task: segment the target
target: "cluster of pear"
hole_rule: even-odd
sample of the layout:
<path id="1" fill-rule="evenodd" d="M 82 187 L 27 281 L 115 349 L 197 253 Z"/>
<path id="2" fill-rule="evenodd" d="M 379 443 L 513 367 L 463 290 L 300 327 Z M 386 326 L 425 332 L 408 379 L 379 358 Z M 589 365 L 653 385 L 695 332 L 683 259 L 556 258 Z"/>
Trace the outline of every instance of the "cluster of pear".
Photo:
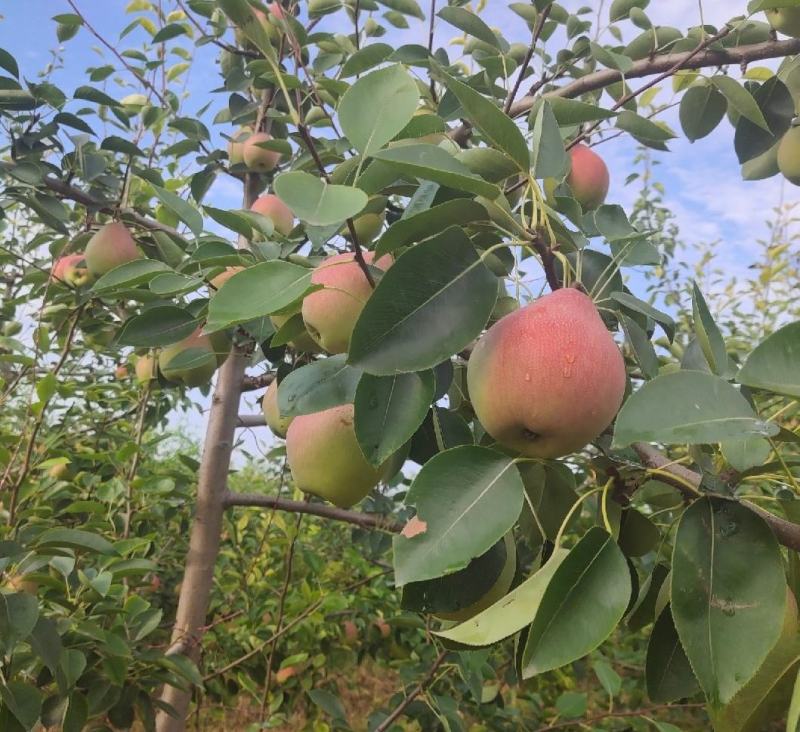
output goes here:
<path id="1" fill-rule="evenodd" d="M 362 500 L 380 481 L 399 469 L 398 463 L 391 458 L 379 466 L 372 466 L 363 454 L 354 430 L 354 408 L 352 404 L 341 405 L 319 412 L 291 417 L 281 414 L 278 402 L 278 380 L 271 382 L 262 400 L 262 407 L 266 423 L 274 434 L 286 440 L 287 459 L 295 482 L 300 489 L 329 501 L 337 506 L 347 508 Z M 323 350 L 331 354 L 347 353 L 353 328 L 373 289 L 352 253 L 334 255 L 324 260 L 312 273 L 312 283 L 324 286 L 304 297 L 300 312 L 308 332 L 292 343 L 297 349 L 315 352 Z M 375 262 L 373 252 L 365 252 L 366 263 L 385 270 L 392 263 L 391 257 L 383 257 Z M 273 321 L 278 328 L 289 316 L 273 316 Z"/>

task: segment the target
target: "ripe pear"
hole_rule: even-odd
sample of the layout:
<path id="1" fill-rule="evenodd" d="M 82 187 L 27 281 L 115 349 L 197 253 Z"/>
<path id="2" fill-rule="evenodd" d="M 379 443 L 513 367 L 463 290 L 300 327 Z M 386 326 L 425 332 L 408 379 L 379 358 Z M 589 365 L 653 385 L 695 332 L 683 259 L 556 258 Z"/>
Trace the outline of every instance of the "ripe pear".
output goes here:
<path id="1" fill-rule="evenodd" d="M 158 366 L 163 376 L 169 381 L 183 384 L 189 387 L 201 386 L 209 382 L 217 368 L 217 360 L 213 346 L 209 337 L 201 334 L 199 329 L 191 335 L 179 342 L 163 349 L 159 355 Z"/>
<path id="2" fill-rule="evenodd" d="M 149 354 L 141 356 L 136 360 L 135 367 L 135 371 L 136 379 L 139 384 L 143 385 L 153 379 L 157 378 L 157 361 L 155 357 Z"/>
<path id="3" fill-rule="evenodd" d="M 62 256 L 58 259 L 53 266 L 51 272 L 53 280 L 75 286 L 80 286 L 87 283 L 90 279 L 85 257 L 84 253 L 77 253 Z"/>
<path id="4" fill-rule="evenodd" d="M 256 172 L 263 173 L 270 172 L 276 168 L 281 158 L 280 152 L 265 149 L 259 146 L 259 143 L 263 143 L 272 139 L 271 135 L 263 132 L 252 134 L 244 143 L 243 146 L 243 160 L 248 169 Z"/>
<path id="5" fill-rule="evenodd" d="M 273 194 L 266 194 L 259 197 L 251 206 L 251 210 L 267 217 L 272 220 L 275 230 L 284 236 L 288 236 L 294 227 L 294 216 L 291 210 L 282 200 Z"/>
<path id="6" fill-rule="evenodd" d="M 571 164 L 571 170 L 567 178 L 567 182 L 571 189 L 575 198 L 585 210 L 595 209 L 604 203 L 609 190 L 610 180 L 609 171 L 603 159 L 586 145 L 580 144 L 570 150 Z"/>
<path id="7" fill-rule="evenodd" d="M 307 331 L 304 331 L 287 344 L 298 351 L 313 354 L 320 352 L 320 347 L 308 333 Z M 271 315 L 270 319 L 277 332 L 293 315 Z"/>
<path id="8" fill-rule="evenodd" d="M 126 365 L 120 364 L 115 368 L 114 375 L 115 379 L 120 380 L 125 380 L 128 376 L 128 369 Z"/>
<path id="9" fill-rule="evenodd" d="M 229 162 L 231 166 L 244 164 L 244 143 L 251 133 L 250 128 L 241 128 L 228 143 L 228 152 Z"/>
<path id="10" fill-rule="evenodd" d="M 800 7 L 786 7 L 764 10 L 768 21 L 773 29 L 785 35 L 796 38 L 800 38 Z"/>
<path id="11" fill-rule="evenodd" d="M 283 416 L 278 407 L 278 382 L 276 378 L 268 387 L 262 401 L 262 409 L 266 423 L 270 430 L 278 437 L 285 438 L 288 429 L 294 417 Z"/>
<path id="12" fill-rule="evenodd" d="M 287 459 L 295 482 L 300 489 L 320 497 L 342 508 L 349 508 L 363 499 L 378 483 L 382 476 L 382 469 L 372 466 L 363 455 L 354 431 L 354 409 L 351 403 L 315 413 L 295 417 L 289 426 L 286 438 Z"/>
<path id="13" fill-rule="evenodd" d="M 88 242 L 85 252 L 85 259 L 89 272 L 94 276 L 100 276 L 125 263 L 139 259 L 142 255 L 128 229 L 122 222 L 112 222 L 104 226 L 96 232 Z"/>
<path id="14" fill-rule="evenodd" d="M 329 257 L 316 268 L 311 279 L 313 284 L 323 285 L 324 289 L 313 292 L 304 298 L 302 308 L 303 319 L 312 338 L 329 354 L 347 353 L 354 326 L 372 292 L 372 288 L 352 253 L 344 253 Z M 374 262 L 374 252 L 364 252 L 366 263 L 387 270 L 393 260 L 387 255 Z"/>
<path id="15" fill-rule="evenodd" d="M 505 562 L 501 571 L 494 583 L 482 597 L 470 605 L 459 610 L 447 613 L 442 612 L 436 613 L 436 617 L 446 620 L 462 622 L 471 618 L 494 604 L 501 599 L 509 592 L 515 576 L 517 567 L 517 554 L 513 536 L 510 531 L 504 536 L 505 556 Z"/>
<path id="16" fill-rule="evenodd" d="M 796 185 L 800 185 L 800 127 L 791 127 L 783 136 L 778 148 L 777 160 L 779 169 L 785 178 Z"/>
<path id="17" fill-rule="evenodd" d="M 229 266 L 222 272 L 209 280 L 209 283 L 215 291 L 220 289 L 228 280 L 236 274 L 245 268 L 241 266 Z"/>
<path id="18" fill-rule="evenodd" d="M 575 452 L 597 437 L 612 421 L 622 403 L 626 382 L 625 366 L 621 353 L 590 298 L 576 289 L 564 287 L 501 319 L 480 338 L 469 360 L 467 375 L 469 396 L 480 423 L 497 442 L 528 457 L 555 458 Z"/>

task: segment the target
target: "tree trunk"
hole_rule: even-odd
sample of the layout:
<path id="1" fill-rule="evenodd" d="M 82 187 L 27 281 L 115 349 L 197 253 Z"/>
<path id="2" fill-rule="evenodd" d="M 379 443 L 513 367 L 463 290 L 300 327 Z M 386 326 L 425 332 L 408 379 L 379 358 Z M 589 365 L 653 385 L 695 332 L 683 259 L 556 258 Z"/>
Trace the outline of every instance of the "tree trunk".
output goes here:
<path id="1" fill-rule="evenodd" d="M 211 406 L 198 478 L 196 507 L 169 653 L 181 653 L 197 664 L 202 640 L 200 630 L 205 625 L 216 561 L 218 556 L 228 477 L 242 391 L 242 384 L 249 357 L 235 346 L 229 357 L 220 369 Z M 162 691 L 161 700 L 175 709 L 176 717 L 159 710 L 156 724 L 157 732 L 183 732 L 192 691 L 166 685 Z M 249 208 L 257 196 L 257 176 L 247 176 L 243 198 L 244 208 Z M 247 241 L 240 237 L 239 249 L 247 248 Z"/>
<path id="2" fill-rule="evenodd" d="M 182 653 L 196 663 L 199 656 L 201 639 L 199 630 L 205 623 L 215 567 L 219 549 L 227 481 L 238 413 L 241 384 L 247 361 L 246 355 L 235 350 L 220 370 L 209 418 L 202 461 L 199 472 L 197 502 L 172 638 L 170 652 Z M 192 691 L 166 685 L 160 699 L 176 710 L 177 716 L 173 717 L 163 711 L 158 712 L 157 732 L 179 732 L 183 730 Z"/>

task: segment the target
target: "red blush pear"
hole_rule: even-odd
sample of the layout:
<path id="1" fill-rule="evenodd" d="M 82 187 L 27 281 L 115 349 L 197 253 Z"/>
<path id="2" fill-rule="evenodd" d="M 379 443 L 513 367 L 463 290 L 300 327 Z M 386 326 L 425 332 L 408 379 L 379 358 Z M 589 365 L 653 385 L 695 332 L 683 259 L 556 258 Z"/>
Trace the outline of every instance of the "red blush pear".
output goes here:
<path id="1" fill-rule="evenodd" d="M 609 190 L 610 182 L 610 177 L 608 169 L 603 159 L 586 145 L 578 144 L 570 151 L 571 161 L 571 170 L 567 178 L 567 182 L 571 189 L 575 198 L 585 210 L 595 209 L 604 203 Z"/>
<path id="2" fill-rule="evenodd" d="M 242 153 L 243 160 L 248 169 L 260 173 L 270 172 L 276 168 L 281 158 L 281 153 L 273 150 L 269 150 L 259 146 L 260 143 L 268 142 L 272 139 L 271 135 L 264 133 L 255 133 L 248 138 L 243 144 Z"/>
<path id="3" fill-rule="evenodd" d="M 312 284 L 323 285 L 324 289 L 313 292 L 305 297 L 302 307 L 302 315 L 309 333 L 324 350 L 332 354 L 348 352 L 352 332 L 367 300 L 373 291 L 363 271 L 351 252 L 330 256 L 316 268 L 311 278 Z M 364 252 L 366 263 L 387 270 L 393 260 L 388 254 L 374 262 L 374 252 Z"/>
<path id="4" fill-rule="evenodd" d="M 275 230 L 284 236 L 288 236 L 294 227 L 294 216 L 290 208 L 274 194 L 266 194 L 259 197 L 251 206 L 251 210 L 271 219 Z"/>
<path id="5" fill-rule="evenodd" d="M 622 403 L 626 382 L 625 364 L 619 349 L 603 322 L 590 297 L 576 289 L 564 288 L 542 297 L 531 304 L 504 317 L 489 329 L 477 344 L 470 358 L 467 373 L 469 395 L 476 414 L 484 428 L 501 445 L 532 458 L 556 458 L 578 451 L 593 440 L 612 422 Z"/>
<path id="6" fill-rule="evenodd" d="M 142 258 L 142 255 L 127 227 L 122 222 L 114 222 L 105 225 L 94 234 L 88 243 L 85 252 L 85 259 L 90 273 L 94 276 L 100 276 L 125 263 Z"/>

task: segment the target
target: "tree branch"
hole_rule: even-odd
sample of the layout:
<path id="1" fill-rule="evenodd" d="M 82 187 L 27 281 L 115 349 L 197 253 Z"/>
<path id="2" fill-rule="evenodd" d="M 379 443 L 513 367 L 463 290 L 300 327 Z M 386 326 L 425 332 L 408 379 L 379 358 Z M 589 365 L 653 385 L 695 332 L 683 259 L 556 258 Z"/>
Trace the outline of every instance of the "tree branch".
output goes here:
<path id="1" fill-rule="evenodd" d="M 699 53 L 695 50 L 679 53 L 664 54 L 634 62 L 631 68 L 624 75 L 625 81 L 663 73 L 674 67 L 676 71 L 683 69 L 693 69 L 722 66 L 732 64 L 744 64 L 754 61 L 788 56 L 800 53 L 800 39 L 770 41 L 727 49 L 713 50 L 705 50 Z M 604 88 L 623 80 L 623 74 L 617 70 L 606 69 L 590 73 L 572 82 L 543 94 L 544 97 L 576 98 L 588 92 Z M 511 106 L 508 113 L 512 117 L 518 117 L 530 111 L 538 96 L 526 95 Z M 460 143 L 466 140 L 469 136 L 471 129 L 468 125 L 462 125 L 449 133 L 452 139 Z"/>
<path id="2" fill-rule="evenodd" d="M 240 428 L 249 428 L 266 426 L 266 422 L 263 414 L 256 414 L 252 415 L 238 415 L 236 427 Z"/>
<path id="3" fill-rule="evenodd" d="M 391 713 L 375 730 L 375 732 L 386 732 L 405 711 L 410 704 L 421 694 L 422 694 L 433 681 L 437 671 L 444 661 L 448 652 L 447 650 L 442 650 L 426 675 L 412 691 Z"/>
<path id="4" fill-rule="evenodd" d="M 292 513 L 306 514 L 328 519 L 349 523 L 364 529 L 384 531 L 388 533 L 399 533 L 403 525 L 389 517 L 342 509 L 328 504 L 310 503 L 261 494 L 239 493 L 227 492 L 223 500 L 225 507 L 242 506 L 269 508 Z"/>
<path id="5" fill-rule="evenodd" d="M 545 23 L 552 9 L 552 2 L 541 11 L 537 20 L 533 33 L 531 42 L 520 68 L 516 81 L 504 105 L 504 112 L 508 114 L 512 106 L 531 60 Z"/>
<path id="6" fill-rule="evenodd" d="M 699 489 L 702 479 L 699 474 L 681 465 L 675 464 L 654 447 L 645 443 L 637 442 L 631 446 L 646 466 L 660 470 L 659 479 L 677 489 L 685 497 L 696 498 L 697 494 L 688 489 L 687 484 Z M 779 517 L 747 500 L 742 500 L 741 503 L 758 515 L 769 525 L 779 543 L 786 547 L 795 551 L 800 551 L 800 525 Z M 670 480 L 669 474 L 674 475 L 674 480 Z"/>

